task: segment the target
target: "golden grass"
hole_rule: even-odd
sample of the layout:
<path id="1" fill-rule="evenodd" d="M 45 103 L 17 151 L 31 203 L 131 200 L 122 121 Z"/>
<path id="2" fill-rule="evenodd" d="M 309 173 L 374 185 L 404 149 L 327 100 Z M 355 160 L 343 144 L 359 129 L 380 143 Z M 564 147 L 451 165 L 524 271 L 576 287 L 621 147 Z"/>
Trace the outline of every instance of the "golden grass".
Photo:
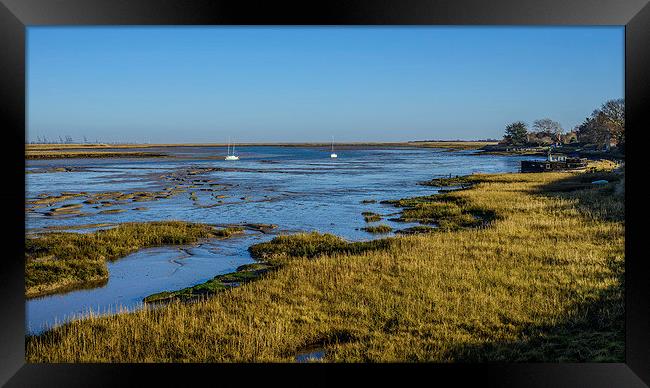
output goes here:
<path id="1" fill-rule="evenodd" d="M 604 159 L 600 159 L 598 160 L 594 160 L 589 162 L 588 167 L 588 171 L 595 172 L 610 171 L 617 168 L 624 166 L 624 163 L 616 161 Z"/>
<path id="2" fill-rule="evenodd" d="M 449 193 L 465 206 L 490 210 L 496 215 L 492 222 L 480 227 L 396 237 L 385 249 L 287 259 L 280 268 L 257 280 L 192 304 L 174 303 L 161 308 L 75 321 L 25 341 L 28 362 L 135 362 L 292 361 L 300 350 L 319 347 L 325 350 L 325 361 L 423 361 L 436 362 L 475 361 L 623 361 L 623 316 L 624 204 L 619 184 L 584 188 L 581 182 L 593 178 L 573 173 L 483 175 L 470 189 Z M 560 186 L 562 191 L 550 191 L 546 188 Z M 568 190 L 573 181 L 575 190 Z"/>

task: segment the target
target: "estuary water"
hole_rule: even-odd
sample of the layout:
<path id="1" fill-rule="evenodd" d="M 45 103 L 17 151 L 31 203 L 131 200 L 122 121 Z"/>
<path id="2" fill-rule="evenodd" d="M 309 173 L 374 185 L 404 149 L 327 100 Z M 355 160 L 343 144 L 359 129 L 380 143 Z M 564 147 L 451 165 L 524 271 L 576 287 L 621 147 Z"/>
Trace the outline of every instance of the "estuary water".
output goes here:
<path id="1" fill-rule="evenodd" d="M 79 194 L 49 206 L 35 206 L 26 208 L 26 234 L 58 230 L 83 233 L 127 222 L 178 220 L 222 225 L 235 224 L 275 224 L 276 228 L 263 231 L 247 230 L 245 234 L 228 239 L 204 241 L 193 246 L 177 247 L 160 247 L 145 249 L 108 264 L 110 280 L 103 286 L 26 300 L 26 332 L 32 334 L 88 313 L 110 313 L 122 308 L 133 309 L 140 307 L 142 298 L 157 292 L 179 289 L 201 283 L 217 275 L 234 271 L 240 265 L 253 262 L 247 251 L 248 246 L 271 239 L 276 235 L 304 231 L 316 231 L 335 234 L 352 241 L 380 238 L 361 229 L 367 225 L 361 213 L 369 211 L 381 214 L 384 219 L 376 224 L 386 224 L 397 230 L 414 225 L 390 221 L 400 209 L 378 203 L 383 200 L 433 194 L 437 188 L 417 185 L 422 181 L 438 177 L 480 173 L 517 172 L 524 157 L 477 155 L 478 151 L 454 151 L 430 148 L 386 148 L 342 147 L 336 150 L 338 158 L 331 160 L 329 147 L 300 147 L 256 146 L 237 148 L 238 161 L 225 161 L 226 147 L 186 147 L 134 149 L 128 151 L 159 152 L 169 155 L 164 158 L 129 159 L 125 158 L 34 160 L 27 163 L 26 201 L 69 193 Z M 99 194 L 117 192 L 124 194 L 139 192 L 174 193 L 146 201 L 124 200 L 87 201 Z M 81 205 L 77 212 L 53 214 L 52 210 L 63 205 Z"/>

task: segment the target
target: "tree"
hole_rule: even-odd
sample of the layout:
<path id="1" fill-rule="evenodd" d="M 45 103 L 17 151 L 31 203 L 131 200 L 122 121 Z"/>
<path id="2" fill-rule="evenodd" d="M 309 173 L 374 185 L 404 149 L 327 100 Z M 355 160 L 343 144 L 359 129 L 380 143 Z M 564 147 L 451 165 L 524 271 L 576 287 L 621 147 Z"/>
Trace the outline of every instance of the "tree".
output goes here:
<path id="1" fill-rule="evenodd" d="M 599 147 L 608 148 L 612 140 L 616 143 L 619 149 L 623 149 L 625 140 L 625 124 L 624 99 L 616 99 L 605 102 L 600 108 L 593 111 L 590 117 L 586 118 L 585 121 L 576 128 L 578 139 L 581 143 L 595 144 Z"/>
<path id="2" fill-rule="evenodd" d="M 582 143 L 593 144 L 599 147 L 606 147 L 607 143 L 610 138 L 610 134 L 605 124 L 605 117 L 601 111 L 597 110 L 592 113 L 592 115 L 584 120 L 576 129 L 578 140 Z"/>
<path id="3" fill-rule="evenodd" d="M 537 133 L 540 133 L 544 135 L 548 134 L 555 142 L 561 142 L 562 134 L 564 130 L 561 126 L 561 124 L 548 118 L 538 120 L 534 120 L 533 127 Z"/>
<path id="4" fill-rule="evenodd" d="M 624 99 L 615 99 L 605 102 L 598 111 L 603 114 L 603 124 L 607 129 L 612 138 L 616 141 L 617 144 L 624 142 L 625 128 L 625 108 Z"/>
<path id="5" fill-rule="evenodd" d="M 526 144 L 527 140 L 527 125 L 523 122 L 519 121 L 507 125 L 505 129 L 505 133 L 504 138 L 505 143 L 511 145 L 522 145 Z"/>

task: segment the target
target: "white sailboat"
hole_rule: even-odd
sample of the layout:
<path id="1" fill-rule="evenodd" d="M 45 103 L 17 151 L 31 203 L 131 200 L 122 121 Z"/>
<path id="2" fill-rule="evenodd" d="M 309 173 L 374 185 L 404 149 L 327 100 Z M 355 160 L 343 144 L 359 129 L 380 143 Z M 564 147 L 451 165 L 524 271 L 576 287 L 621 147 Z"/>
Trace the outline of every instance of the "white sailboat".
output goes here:
<path id="1" fill-rule="evenodd" d="M 331 148 L 331 152 L 330 157 L 333 158 L 337 158 L 337 154 L 334 152 L 333 143 L 333 139 L 332 141 Z"/>
<path id="2" fill-rule="evenodd" d="M 228 146 L 227 157 L 226 155 L 225 160 L 239 160 L 239 157 L 235 155 L 234 150 L 235 146 L 233 142 L 232 149 L 232 155 L 230 152 L 230 142 L 229 140 Z"/>

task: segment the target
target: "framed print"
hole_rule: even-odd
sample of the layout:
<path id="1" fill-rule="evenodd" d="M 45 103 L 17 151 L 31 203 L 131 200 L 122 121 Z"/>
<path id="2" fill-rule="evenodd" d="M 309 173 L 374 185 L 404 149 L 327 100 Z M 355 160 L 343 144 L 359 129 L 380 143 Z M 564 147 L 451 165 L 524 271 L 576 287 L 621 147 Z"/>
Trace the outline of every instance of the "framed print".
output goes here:
<path id="1" fill-rule="evenodd" d="M 631 194 L 642 193 L 643 131 L 647 128 L 650 8 L 645 0 L 587 2 L 479 1 L 438 2 L 417 0 L 396 3 L 360 1 L 306 3 L 199 1 L 3 1 L 0 6 L 5 177 L 5 259 L 0 284 L 2 288 L 1 381 L 9 386 L 170 385 L 188 385 L 203 378 L 227 385 L 292 380 L 299 384 L 371 384 L 427 378 L 456 385 L 521 386 L 647 386 L 650 381 L 650 327 L 647 270 L 641 246 L 645 205 Z"/>

